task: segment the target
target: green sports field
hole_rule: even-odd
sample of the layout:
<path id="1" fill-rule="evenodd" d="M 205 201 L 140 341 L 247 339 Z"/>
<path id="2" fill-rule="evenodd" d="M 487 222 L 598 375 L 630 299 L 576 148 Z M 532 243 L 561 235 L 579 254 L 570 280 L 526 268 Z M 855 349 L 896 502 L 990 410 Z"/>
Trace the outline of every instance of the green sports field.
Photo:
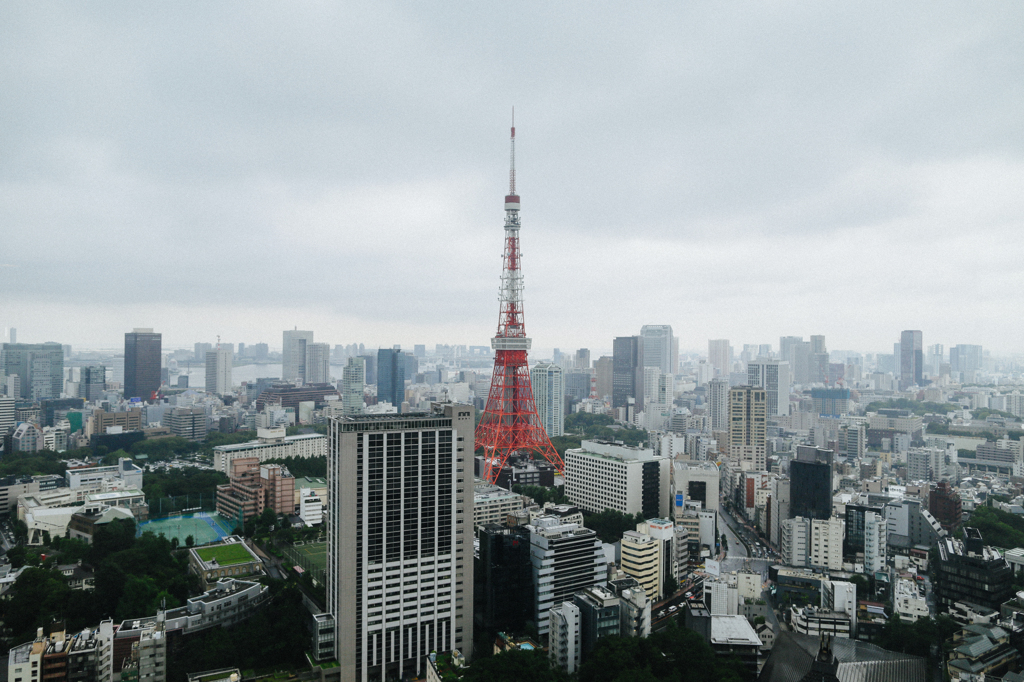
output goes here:
<path id="1" fill-rule="evenodd" d="M 327 560 L 327 542 L 308 542 L 300 545 L 294 545 L 285 549 L 285 553 L 294 564 L 300 566 L 306 571 L 310 572 L 316 580 L 322 580 L 326 570 Z"/>
<path id="2" fill-rule="evenodd" d="M 202 560 L 208 562 L 215 559 L 220 566 L 228 566 L 251 561 L 252 557 L 246 547 L 240 543 L 233 543 L 231 544 L 200 548 L 195 551 Z"/>
<path id="3" fill-rule="evenodd" d="M 157 535 L 163 534 L 169 539 L 177 537 L 180 546 L 184 546 L 187 537 L 192 536 L 196 545 L 200 545 L 218 541 L 231 534 L 232 520 L 220 517 L 216 512 L 199 512 L 148 521 L 139 524 L 137 532 L 140 536 L 144 532 L 152 532 Z"/>

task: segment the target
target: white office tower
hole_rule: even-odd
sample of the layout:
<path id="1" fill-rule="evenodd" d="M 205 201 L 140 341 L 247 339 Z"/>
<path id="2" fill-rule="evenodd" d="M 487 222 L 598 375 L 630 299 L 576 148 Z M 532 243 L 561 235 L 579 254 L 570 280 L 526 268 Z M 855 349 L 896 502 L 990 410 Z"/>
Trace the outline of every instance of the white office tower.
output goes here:
<path id="1" fill-rule="evenodd" d="M 752 386 L 765 389 L 766 395 L 768 417 L 789 415 L 791 383 L 791 376 L 789 363 L 785 361 L 765 359 L 757 359 L 747 364 L 747 383 Z"/>
<path id="2" fill-rule="evenodd" d="M 233 352 L 229 349 L 218 349 L 207 352 L 205 370 L 206 377 L 205 392 L 220 395 L 230 394 L 232 387 Z"/>
<path id="3" fill-rule="evenodd" d="M 767 451 L 767 397 L 764 389 L 747 386 L 738 386 L 729 390 L 729 456 L 740 463 L 741 469 L 745 471 L 764 471 L 766 467 Z"/>
<path id="4" fill-rule="evenodd" d="M 350 357 L 342 372 L 342 394 L 343 408 L 345 415 L 353 415 L 362 413 L 364 406 L 365 370 L 365 359 L 361 357 Z"/>
<path id="5" fill-rule="evenodd" d="M 328 383 L 330 380 L 330 356 L 331 352 L 330 345 L 326 343 L 306 343 L 305 371 L 304 384 Z"/>
<path id="6" fill-rule="evenodd" d="M 327 608 L 335 626 L 334 655 L 341 667 L 340 682 L 424 677 L 427 654 L 458 649 L 471 658 L 473 643 L 473 493 L 471 459 L 474 448 L 474 410 L 469 404 L 434 404 L 429 415 L 368 415 L 330 419 L 326 529 L 328 539 Z"/>
<path id="7" fill-rule="evenodd" d="M 649 431 L 664 431 L 668 426 L 673 414 L 674 382 L 674 375 L 666 374 L 656 367 L 644 367 L 644 427 Z"/>
<path id="8" fill-rule="evenodd" d="M 776 548 L 780 547 L 781 537 L 781 523 L 790 516 L 791 490 L 790 478 L 776 477 L 770 478 L 769 485 L 772 509 L 769 537 L 771 545 Z"/>
<path id="9" fill-rule="evenodd" d="M 677 528 L 671 519 L 649 519 L 636 525 L 636 531 L 648 535 L 660 543 L 660 580 L 662 595 L 664 597 L 664 586 L 669 577 L 678 581 L 681 575 L 687 570 L 689 557 L 688 538 L 688 530 L 681 526 Z"/>
<path id="10" fill-rule="evenodd" d="M 604 584 L 607 576 L 606 559 L 602 544 L 594 531 L 575 523 L 564 523 L 557 517 L 541 515 L 529 524 L 534 602 L 533 612 L 538 634 L 542 636 L 549 634 L 549 614 L 552 606 L 571 600 L 576 592 L 592 586 Z M 472 593 L 472 579 L 465 582 L 468 587 L 467 595 Z M 466 617 L 472 622 L 472 607 Z M 473 550 L 470 538 L 469 552 Z"/>
<path id="11" fill-rule="evenodd" d="M 888 521 L 882 514 L 868 511 L 864 516 L 864 567 L 866 572 L 871 573 L 885 570 L 887 551 Z"/>
<path id="12" fill-rule="evenodd" d="M 645 518 L 665 518 L 669 516 L 669 501 L 672 459 L 655 455 L 653 449 L 619 445 L 603 441 L 586 441 L 581 442 L 581 448 L 567 450 L 565 454 L 565 494 L 572 503 L 589 512 L 598 513 L 610 508 L 631 515 L 641 512 Z"/>
<path id="13" fill-rule="evenodd" d="M 826 568 L 833 571 L 841 570 L 843 555 L 843 542 L 845 535 L 845 521 L 837 516 L 826 520 L 811 519 L 811 531 L 807 553 L 809 566 L 817 568 Z"/>
<path id="14" fill-rule="evenodd" d="M 727 339 L 719 339 L 717 340 L 709 340 L 708 345 L 708 361 L 714 369 L 717 376 L 728 378 L 731 368 L 731 364 L 732 350 Z"/>
<path id="15" fill-rule="evenodd" d="M 649 599 L 656 601 L 660 599 L 662 594 L 664 577 L 663 562 L 661 550 L 662 543 L 652 536 L 636 531 L 624 531 L 621 541 L 621 558 L 620 567 L 623 572 L 637 580 L 645 591 Z"/>
<path id="16" fill-rule="evenodd" d="M 856 585 L 846 581 L 823 580 L 821 584 L 820 603 L 821 608 L 838 613 L 844 613 L 850 618 L 851 626 L 851 636 L 855 635 L 857 618 L 857 604 Z"/>
<path id="17" fill-rule="evenodd" d="M 673 364 L 673 334 L 671 325 L 644 325 L 641 329 L 640 337 L 641 337 L 644 367 L 657 367 L 662 374 L 673 375 L 679 370 Z"/>
<path id="18" fill-rule="evenodd" d="M 15 426 L 15 398 L 11 397 L 0 397 L 0 436 L 6 435 L 10 429 Z"/>
<path id="19" fill-rule="evenodd" d="M 305 381 L 306 346 L 314 342 L 314 331 L 293 330 L 283 331 L 282 368 L 282 379 L 286 381 Z"/>
<path id="20" fill-rule="evenodd" d="M 730 385 L 728 379 L 713 379 L 707 383 L 705 393 L 712 430 L 727 430 L 728 426 L 729 394 Z"/>
<path id="21" fill-rule="evenodd" d="M 720 482 L 720 472 L 717 466 L 712 462 L 676 461 L 674 465 L 673 486 L 674 516 L 680 517 L 688 501 L 700 502 L 701 508 L 717 512 L 719 508 Z"/>
<path id="22" fill-rule="evenodd" d="M 738 615 L 738 585 L 723 577 L 715 580 L 705 582 L 705 593 L 707 605 L 712 616 Z"/>
<path id="23" fill-rule="evenodd" d="M 802 567 L 807 566 L 807 549 L 810 532 L 810 520 L 803 517 L 797 517 L 781 521 L 781 538 L 780 553 L 783 561 L 787 566 Z"/>
<path id="24" fill-rule="evenodd" d="M 581 613 L 579 607 L 570 601 L 565 601 L 549 609 L 550 628 L 549 633 L 549 655 L 552 665 L 562 669 L 571 674 L 575 672 L 580 665 L 581 655 Z"/>
<path id="25" fill-rule="evenodd" d="M 564 432 L 564 375 L 561 367 L 553 363 L 540 362 L 530 370 L 533 393 L 538 415 L 549 437 L 562 436 Z"/>

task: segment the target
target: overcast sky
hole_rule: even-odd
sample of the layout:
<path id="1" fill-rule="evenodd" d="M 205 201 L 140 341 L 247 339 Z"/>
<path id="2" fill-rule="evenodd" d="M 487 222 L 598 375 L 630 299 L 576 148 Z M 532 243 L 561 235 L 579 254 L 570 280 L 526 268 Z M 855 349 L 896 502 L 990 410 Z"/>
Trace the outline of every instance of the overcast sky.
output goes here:
<path id="1" fill-rule="evenodd" d="M 154 327 L 169 348 L 215 339 L 280 346 L 283 328 L 313 329 L 319 342 L 382 345 L 446 342 L 485 345 L 496 329 L 511 108 L 515 105 L 527 330 L 537 349 L 610 348 L 612 337 L 638 333 L 642 324 L 671 324 L 685 348 L 706 350 L 709 337 L 777 346 L 779 335 L 825 334 L 829 348 L 890 352 L 902 329 L 922 329 L 925 344 L 979 343 L 996 353 L 1024 351 L 1024 2 L 787 3 L 205 3 L 167 2 L 0 3 L 0 328 L 17 327 L 19 342 L 54 340 L 82 347 L 116 347 L 133 327 Z"/>

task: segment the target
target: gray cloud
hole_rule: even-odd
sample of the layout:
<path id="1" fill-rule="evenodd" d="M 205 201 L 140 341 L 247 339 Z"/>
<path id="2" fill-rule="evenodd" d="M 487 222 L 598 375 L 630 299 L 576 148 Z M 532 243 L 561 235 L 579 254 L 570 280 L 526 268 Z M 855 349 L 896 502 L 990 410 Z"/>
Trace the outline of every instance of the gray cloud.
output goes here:
<path id="1" fill-rule="evenodd" d="M 619 5 L 291 4 L 176 3 L 167 5 L 6 3 L 0 10 L 0 203 L 1 247 L 0 322 L 33 336 L 111 345 L 141 317 L 181 343 L 214 336 L 275 342 L 281 329 L 309 318 L 325 341 L 485 343 L 496 322 L 509 109 L 516 104 L 528 325 L 538 347 L 601 345 L 646 323 L 672 322 L 686 347 L 700 348 L 709 336 L 770 343 L 780 334 L 823 332 L 832 347 L 886 348 L 904 327 L 923 327 L 927 342 L 977 342 L 1008 351 L 1019 350 L 1020 275 L 1014 259 L 1024 216 L 1019 190 L 1024 174 L 1021 7 L 1007 3 L 820 6 L 808 3 L 745 3 L 687 7 L 668 2 L 630 11 Z"/>

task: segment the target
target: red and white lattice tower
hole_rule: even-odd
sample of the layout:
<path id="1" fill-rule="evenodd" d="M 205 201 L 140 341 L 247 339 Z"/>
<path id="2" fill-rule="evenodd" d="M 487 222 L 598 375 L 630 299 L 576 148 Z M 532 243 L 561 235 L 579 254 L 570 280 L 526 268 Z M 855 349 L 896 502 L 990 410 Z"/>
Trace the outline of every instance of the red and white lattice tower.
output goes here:
<path id="1" fill-rule="evenodd" d="M 539 453 L 559 471 L 564 469 L 563 461 L 553 446 L 537 413 L 527 358 L 531 343 L 525 332 L 522 295 L 523 279 L 521 270 L 519 238 L 520 224 L 520 200 L 515 187 L 515 131 L 514 119 L 511 134 L 510 189 L 505 199 L 505 240 L 500 295 L 501 306 L 497 331 L 492 340 L 492 347 L 495 352 L 495 364 L 485 409 L 475 432 L 476 447 L 482 448 L 485 460 L 484 479 L 493 484 L 511 454 L 518 451 Z"/>

